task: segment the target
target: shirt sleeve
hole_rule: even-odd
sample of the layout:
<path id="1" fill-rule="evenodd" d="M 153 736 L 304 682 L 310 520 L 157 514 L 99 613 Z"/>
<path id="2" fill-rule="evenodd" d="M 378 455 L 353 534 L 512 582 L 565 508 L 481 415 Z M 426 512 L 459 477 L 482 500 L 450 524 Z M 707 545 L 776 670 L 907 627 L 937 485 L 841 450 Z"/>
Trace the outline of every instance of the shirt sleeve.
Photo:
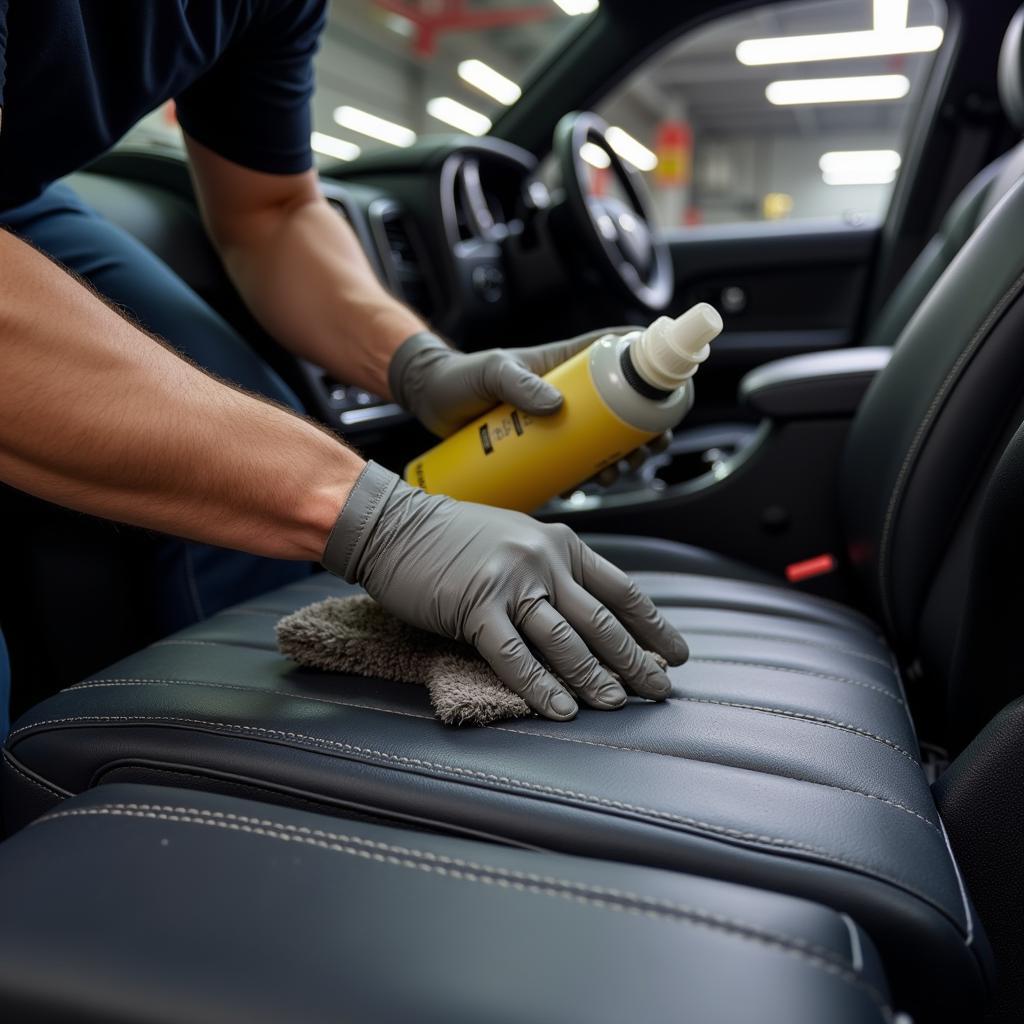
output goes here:
<path id="1" fill-rule="evenodd" d="M 314 58 L 326 18 L 327 0 L 264 0 L 245 27 L 216 62 L 202 77 L 176 97 L 178 121 L 188 134 L 223 157 L 254 170 L 277 174 L 300 173 L 312 167 L 310 103 L 314 88 Z"/>

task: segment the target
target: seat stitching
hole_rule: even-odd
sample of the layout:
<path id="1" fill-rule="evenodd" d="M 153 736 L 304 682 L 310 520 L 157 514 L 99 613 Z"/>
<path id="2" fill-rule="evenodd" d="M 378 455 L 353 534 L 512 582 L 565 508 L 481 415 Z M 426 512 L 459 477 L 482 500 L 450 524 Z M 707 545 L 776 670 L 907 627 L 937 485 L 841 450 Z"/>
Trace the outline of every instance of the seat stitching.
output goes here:
<path id="1" fill-rule="evenodd" d="M 149 646 L 153 647 L 179 645 L 210 646 L 249 646 L 251 645 L 232 642 L 193 640 L 183 639 L 185 640 L 169 640 L 157 641 Z"/>
<path id="2" fill-rule="evenodd" d="M 763 608 L 730 608 L 730 610 L 745 613 L 795 617 L 821 625 L 836 628 L 855 628 L 876 637 L 883 637 L 868 618 L 855 610 L 833 602 L 826 602 L 825 608 L 834 611 L 838 618 L 845 613 L 849 616 L 846 622 L 825 622 L 818 618 L 810 618 L 807 612 L 798 607 L 785 610 L 781 612 Z M 633 573 L 634 577 L 652 577 L 677 582 L 682 575 L 693 575 L 661 570 L 638 570 Z M 794 591 L 787 591 L 784 580 L 780 579 L 778 584 L 764 584 L 747 581 L 723 581 L 730 582 L 738 582 L 780 592 L 787 598 L 796 598 L 806 596 Z M 677 604 L 677 598 L 668 598 L 659 602 L 669 607 L 704 607 L 711 611 L 727 605 L 722 604 Z M 710 579 L 721 582 L 724 578 L 701 576 L 702 579 Z"/>
<path id="3" fill-rule="evenodd" d="M 9 756 L 4 752 L 3 760 L 5 764 L 20 776 L 34 786 L 48 793 L 48 795 L 55 796 L 62 800 L 68 798 L 71 794 L 65 791 L 58 789 L 51 784 L 44 780 L 35 778 L 24 770 Z"/>
<path id="4" fill-rule="evenodd" d="M 92 688 L 105 688 L 143 684 L 185 685 L 232 690 L 251 693 L 276 695 L 298 700 L 319 702 L 339 706 L 376 711 L 434 722 L 436 716 L 400 710 L 278 690 L 271 690 L 245 685 L 199 680 L 134 677 L 121 677 L 123 678 L 95 679 L 68 687 L 64 692 L 69 692 Z"/>
<path id="5" fill-rule="evenodd" d="M 966 943 L 969 947 L 973 941 L 973 918 L 965 883 L 951 845 L 945 826 L 941 824 L 941 832 L 956 879 L 964 911 L 966 934 Z"/>
<path id="6" fill-rule="evenodd" d="M 682 918 L 692 925 L 721 931 L 733 937 L 791 955 L 864 991 L 888 1018 L 891 1010 L 881 993 L 845 964 L 825 955 L 809 951 L 807 947 L 789 938 L 760 931 L 757 927 L 721 922 L 701 916 L 701 912 L 660 908 L 661 901 L 644 901 L 655 906 L 632 906 L 592 895 L 582 883 L 564 882 L 569 891 L 533 882 L 514 882 L 463 869 L 451 869 L 390 854 L 376 853 L 340 843 L 284 832 L 278 823 L 257 826 L 235 822 L 221 821 L 175 813 L 126 811 L 112 805 L 107 808 L 87 808 L 57 812 L 38 820 L 42 822 L 65 817 L 108 814 L 217 828 L 263 838 L 302 843 L 324 850 L 411 870 L 419 870 L 455 880 L 488 885 L 575 902 L 601 910 L 627 913 L 679 923 Z M 495 870 L 485 866 L 483 872 Z"/>
<path id="7" fill-rule="evenodd" d="M 822 650 L 831 651 L 868 660 L 887 668 L 892 668 L 892 660 L 882 658 L 872 654 L 850 648 L 840 647 L 821 641 L 771 634 L 763 634 L 741 631 L 705 629 L 693 628 L 685 625 L 681 628 L 687 636 L 716 636 L 768 641 L 814 647 Z"/>
<path id="8" fill-rule="evenodd" d="M 70 716 L 42 721 L 22 727 L 10 734 L 11 738 L 30 729 L 75 722 L 107 723 L 120 722 L 149 722 L 163 724 L 186 724 L 303 741 L 328 748 L 335 748 L 364 757 L 379 758 L 386 762 L 429 768 L 441 773 L 493 782 L 526 792 L 535 792 L 571 798 L 582 802 L 650 816 L 653 820 L 665 820 L 741 840 L 760 842 L 797 852 L 812 853 L 831 863 L 839 864 L 874 875 L 917 895 L 928 903 L 932 901 L 907 883 L 897 881 L 877 870 L 810 844 L 752 832 L 748 832 L 670 812 L 572 790 L 489 773 L 454 765 L 448 765 L 358 746 L 343 741 L 326 739 L 296 732 L 262 727 L 169 716 L 111 716 Z"/>
<path id="9" fill-rule="evenodd" d="M 882 581 L 881 594 L 885 614 L 889 624 L 893 625 L 892 608 L 889 593 L 891 582 L 890 550 L 892 533 L 897 507 L 902 501 L 903 493 L 912 465 L 916 462 L 924 436 L 929 430 L 951 386 L 995 323 L 1024 284 L 1024 272 L 1012 283 L 986 317 L 969 342 L 954 362 L 928 407 L 911 441 L 895 481 L 884 519 L 879 551 L 879 564 Z"/>
<path id="10" fill-rule="evenodd" d="M 191 680 L 169 679 L 125 678 L 95 680 L 73 686 L 70 690 L 140 685 L 186 685 L 276 695 L 291 699 L 312 701 L 387 713 L 433 721 L 433 716 L 311 696 L 284 691 L 260 689 L 233 684 Z M 544 732 L 532 732 L 496 725 L 488 725 L 483 728 L 519 735 L 567 742 L 630 753 L 641 753 L 675 760 L 717 765 L 759 772 L 759 769 L 746 769 L 738 766 L 638 747 L 613 744 L 579 738 L 558 736 Z M 778 777 L 832 789 L 880 801 L 914 816 L 934 828 L 939 828 L 934 822 L 904 804 L 881 795 L 828 782 L 783 775 Z M 776 775 L 769 772 L 761 772 L 765 774 Z"/>
<path id="11" fill-rule="evenodd" d="M 707 909 L 609 887 L 467 860 L 431 851 L 382 842 L 364 837 L 227 812 L 186 806 L 129 802 L 101 804 L 83 808 L 65 808 L 48 813 L 31 822 L 30 826 L 49 820 L 75 816 L 102 815 L 148 817 L 155 814 L 192 815 L 214 822 L 223 821 L 264 828 L 274 828 L 293 835 L 350 844 L 376 851 L 400 856 L 421 858 L 442 866 L 490 873 L 518 881 L 569 888 L 586 894 L 644 903 L 685 916 L 695 916 L 731 929 L 759 932 L 776 939 L 780 943 L 793 944 L 825 959 L 836 960 L 837 954 L 817 944 L 771 932 L 759 926 Z"/>
<path id="12" fill-rule="evenodd" d="M 531 737 L 535 736 L 565 742 L 577 743 L 626 752 L 634 752 L 666 757 L 678 760 L 697 761 L 701 763 L 752 771 L 756 773 L 827 788 L 880 801 L 914 816 L 938 831 L 938 825 L 927 817 L 922 815 L 903 803 L 869 791 L 846 787 L 832 783 L 788 775 L 778 776 L 774 773 L 759 769 L 746 769 L 740 766 L 714 761 L 708 761 L 642 748 L 608 744 L 597 741 L 568 737 L 559 737 L 549 733 L 532 732 L 500 726 L 486 726 L 495 730 Z"/>
<path id="13" fill-rule="evenodd" d="M 902 699 L 883 687 L 865 681 L 792 666 L 782 666 L 760 661 L 721 658 L 715 657 L 690 657 L 687 663 L 705 663 L 731 665 L 742 667 L 756 667 L 768 670 L 809 676 L 816 678 L 847 683 L 878 692 L 899 704 L 903 705 Z"/>
<path id="14" fill-rule="evenodd" d="M 268 615 L 279 616 L 290 614 L 296 609 L 273 609 L 251 608 L 240 607 L 234 608 L 226 609 L 218 613 L 206 622 L 214 621 L 217 617 L 235 614 L 242 614 L 268 616 Z"/>
<path id="15" fill-rule="evenodd" d="M 796 712 L 788 709 L 776 708 L 705 698 L 682 696 L 671 696 L 665 699 L 670 702 L 689 702 L 737 708 L 762 713 L 786 717 L 822 726 L 841 730 L 866 737 L 890 747 L 904 756 L 920 769 L 920 764 L 909 752 L 895 742 L 875 733 L 850 724 L 806 713 Z"/>

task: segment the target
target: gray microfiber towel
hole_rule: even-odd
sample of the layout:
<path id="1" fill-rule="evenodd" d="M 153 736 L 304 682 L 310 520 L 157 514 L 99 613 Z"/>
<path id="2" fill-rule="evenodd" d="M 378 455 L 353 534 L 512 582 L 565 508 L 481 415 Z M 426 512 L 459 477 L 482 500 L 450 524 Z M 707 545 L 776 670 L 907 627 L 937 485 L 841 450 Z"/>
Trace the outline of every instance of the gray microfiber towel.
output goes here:
<path id="1" fill-rule="evenodd" d="M 404 623 L 387 612 L 371 598 L 363 595 L 322 600 L 283 617 L 276 626 L 279 651 L 305 667 L 426 686 L 436 716 L 447 725 L 485 725 L 495 721 L 529 716 L 533 713 L 523 699 L 501 683 L 483 659 L 469 646 L 450 641 Z"/>

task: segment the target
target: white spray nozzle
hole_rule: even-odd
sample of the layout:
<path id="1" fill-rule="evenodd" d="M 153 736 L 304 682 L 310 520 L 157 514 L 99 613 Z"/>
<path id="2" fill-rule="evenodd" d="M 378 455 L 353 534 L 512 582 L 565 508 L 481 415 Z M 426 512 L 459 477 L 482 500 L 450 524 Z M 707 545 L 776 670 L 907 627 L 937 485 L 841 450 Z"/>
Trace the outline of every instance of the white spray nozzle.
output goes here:
<path id="1" fill-rule="evenodd" d="M 674 390 L 691 377 L 710 352 L 709 344 L 723 330 L 723 321 L 716 309 L 707 303 L 699 303 L 677 318 L 661 317 L 640 334 L 630 347 L 630 355 L 636 371 L 651 386 L 665 390 Z"/>

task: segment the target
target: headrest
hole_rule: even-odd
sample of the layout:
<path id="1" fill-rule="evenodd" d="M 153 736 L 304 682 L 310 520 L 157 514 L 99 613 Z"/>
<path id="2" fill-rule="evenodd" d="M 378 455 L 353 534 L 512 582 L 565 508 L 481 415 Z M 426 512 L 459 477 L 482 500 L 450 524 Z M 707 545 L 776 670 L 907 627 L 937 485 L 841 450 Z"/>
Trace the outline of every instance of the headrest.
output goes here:
<path id="1" fill-rule="evenodd" d="M 1024 5 L 1014 15 L 1009 25 L 1003 41 L 998 64 L 997 80 L 1000 99 L 1005 115 L 1017 129 L 1024 133 Z"/>

